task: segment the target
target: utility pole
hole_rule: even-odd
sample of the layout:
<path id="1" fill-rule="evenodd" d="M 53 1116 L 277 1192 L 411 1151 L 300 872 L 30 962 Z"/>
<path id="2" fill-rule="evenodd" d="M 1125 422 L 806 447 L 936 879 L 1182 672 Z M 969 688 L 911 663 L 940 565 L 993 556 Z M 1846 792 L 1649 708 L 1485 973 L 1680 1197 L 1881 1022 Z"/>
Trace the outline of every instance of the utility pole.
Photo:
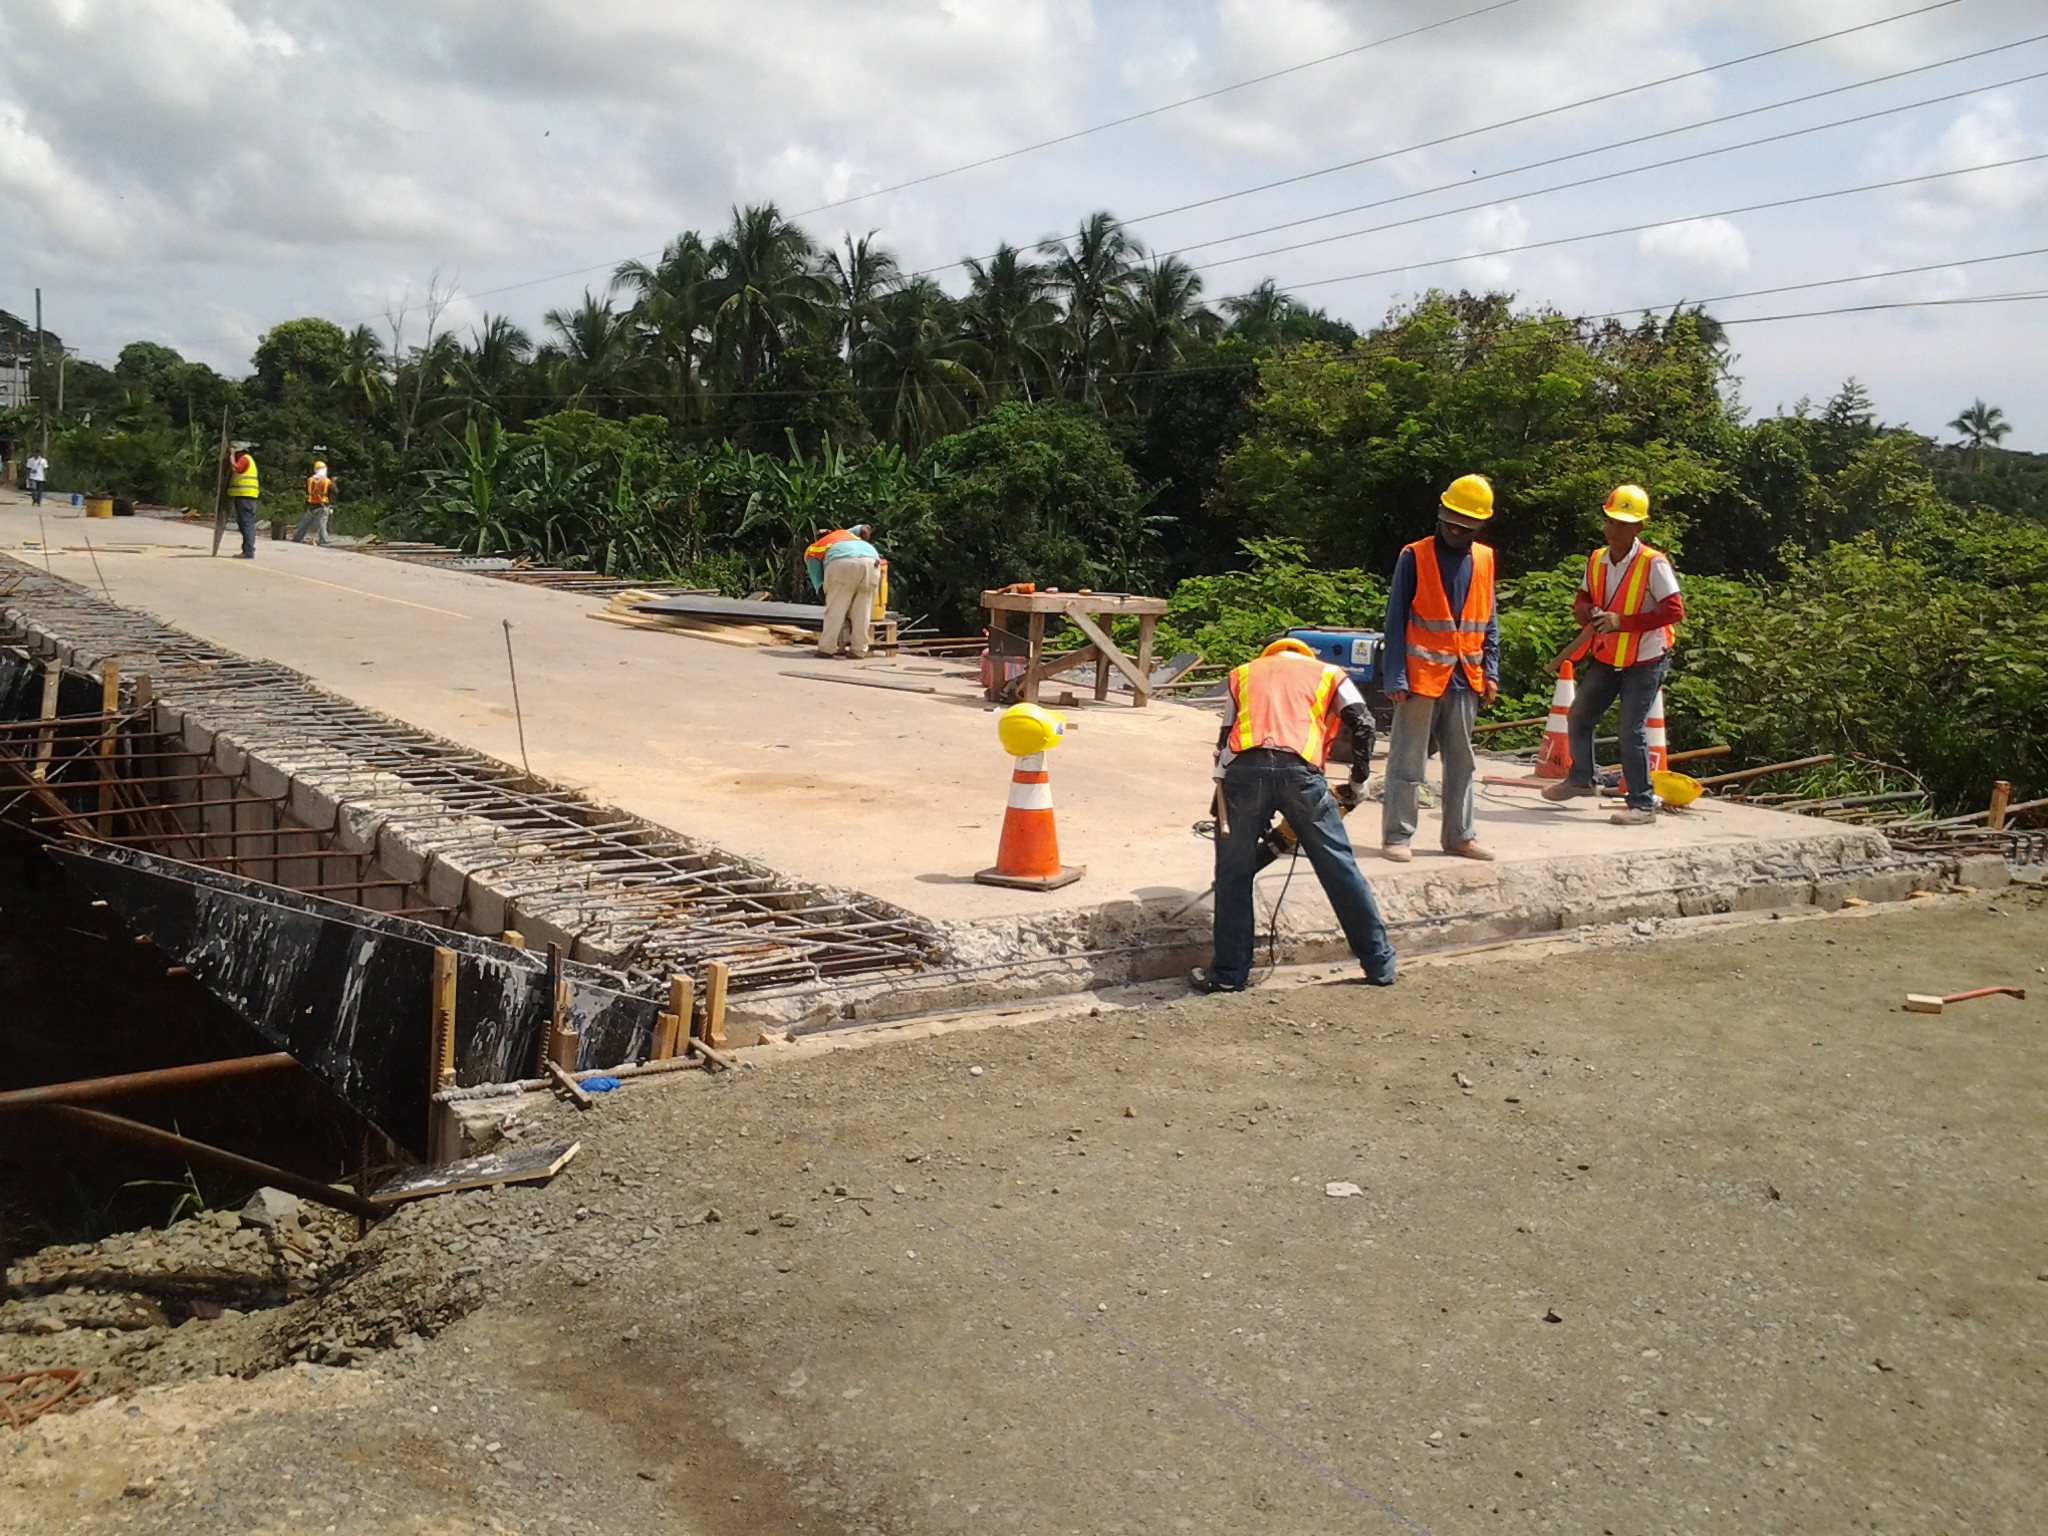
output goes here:
<path id="1" fill-rule="evenodd" d="M 48 443 L 48 413 L 45 399 L 46 387 L 43 375 L 44 365 L 44 339 L 41 289 L 37 287 L 35 292 L 36 358 L 36 387 L 40 432 L 40 454 L 47 459 Z"/>

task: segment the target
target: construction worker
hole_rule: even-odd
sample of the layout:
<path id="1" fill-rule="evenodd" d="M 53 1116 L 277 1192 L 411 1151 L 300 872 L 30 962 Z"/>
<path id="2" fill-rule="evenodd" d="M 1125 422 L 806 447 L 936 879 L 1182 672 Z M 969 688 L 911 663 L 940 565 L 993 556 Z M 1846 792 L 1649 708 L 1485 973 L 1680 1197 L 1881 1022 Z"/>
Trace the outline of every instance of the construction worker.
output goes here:
<path id="1" fill-rule="evenodd" d="M 1342 669 L 1323 663 L 1300 640 L 1282 639 L 1267 646 L 1259 658 L 1228 674 L 1228 711 L 1218 744 L 1214 774 L 1219 786 L 1212 962 L 1190 978 L 1198 992 L 1244 991 L 1250 981 L 1255 931 L 1253 888 L 1262 841 L 1276 811 L 1285 821 L 1308 858 L 1370 985 L 1392 986 L 1397 960 L 1372 893 L 1357 865 L 1340 811 L 1356 804 L 1370 764 L 1373 736 L 1371 716 L 1355 684 Z M 1350 781 L 1333 793 L 1323 773 L 1331 745 L 1343 728 L 1353 733 Z"/>
<path id="2" fill-rule="evenodd" d="M 1460 476 L 1442 493 L 1435 534 L 1403 547 L 1392 577 L 1385 624 L 1383 687 L 1395 705 L 1389 744 L 1382 818 L 1382 856 L 1393 862 L 1410 862 L 1430 744 L 1434 736 L 1443 764 L 1442 847 L 1451 855 L 1490 862 L 1495 856 L 1475 840 L 1473 724 L 1480 704 L 1491 705 L 1498 696 L 1499 629 L 1494 590 L 1494 550 L 1474 538 L 1494 514 L 1492 486 L 1482 474 Z"/>
<path id="3" fill-rule="evenodd" d="M 1580 646 L 1568 657 L 1576 663 L 1576 696 L 1567 718 L 1571 762 L 1567 777 L 1544 789 L 1543 798 L 1556 802 L 1594 793 L 1594 728 L 1610 706 L 1619 698 L 1619 748 L 1627 805 L 1609 818 L 1617 825 L 1647 825 L 1655 822 L 1655 800 L 1650 779 L 1647 721 L 1668 669 L 1670 647 L 1685 607 L 1670 557 L 1644 543 L 1639 534 L 1649 515 L 1649 497 L 1643 488 L 1628 483 L 1615 488 L 1604 503 L 1606 545 L 1590 554 L 1584 579 L 1574 598 L 1574 616 L 1582 627 Z"/>
<path id="4" fill-rule="evenodd" d="M 233 446 L 229 466 L 229 477 L 226 493 L 234 512 L 242 539 L 242 551 L 233 558 L 255 560 L 255 528 L 260 490 L 258 467 L 250 452 L 254 444 L 238 440 Z"/>
<path id="5" fill-rule="evenodd" d="M 879 551 L 868 539 L 872 529 L 863 523 L 850 529 L 823 530 L 805 553 L 806 572 L 813 590 L 823 592 L 825 612 L 817 653 L 821 658 L 838 655 L 844 631 L 851 627 L 851 655 L 857 660 L 869 656 L 872 615 L 882 576 Z"/>
<path id="6" fill-rule="evenodd" d="M 324 548 L 328 543 L 328 520 L 335 483 L 329 475 L 324 461 L 315 461 L 312 472 L 306 483 L 306 510 L 292 536 L 294 542 L 304 542 L 308 531 L 314 532 L 318 544 Z"/>

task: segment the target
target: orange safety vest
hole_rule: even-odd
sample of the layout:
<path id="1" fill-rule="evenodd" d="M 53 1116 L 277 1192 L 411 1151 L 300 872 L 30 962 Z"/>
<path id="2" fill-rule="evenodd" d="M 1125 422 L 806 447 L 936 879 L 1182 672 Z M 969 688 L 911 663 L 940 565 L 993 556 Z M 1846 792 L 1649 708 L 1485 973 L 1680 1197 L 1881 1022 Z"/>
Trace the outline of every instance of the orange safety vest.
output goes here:
<path id="1" fill-rule="evenodd" d="M 321 476 L 311 476 L 306 483 L 306 501 L 311 506 L 319 506 L 328 504 L 332 482 L 331 477 Z"/>
<path id="2" fill-rule="evenodd" d="M 1590 554 L 1585 581 L 1586 590 L 1594 606 L 1621 615 L 1635 615 L 1652 605 L 1649 596 L 1649 576 L 1655 561 L 1665 556 L 1639 540 L 1634 556 L 1622 576 L 1614 603 L 1607 602 L 1607 552 L 1604 546 Z M 1627 667 L 1636 661 L 1644 633 L 1618 630 L 1612 633 L 1594 633 L 1590 647 L 1593 659 L 1615 667 Z M 1675 626 L 1662 627 L 1667 651 L 1675 635 Z"/>
<path id="3" fill-rule="evenodd" d="M 1416 582 L 1405 638 L 1409 692 L 1431 698 L 1443 696 L 1451 681 L 1454 668 L 1461 667 L 1473 692 L 1483 692 L 1485 637 L 1494 613 L 1494 551 L 1490 546 L 1474 543 L 1470 549 L 1471 572 L 1462 613 L 1454 617 L 1437 561 L 1434 535 L 1405 546 L 1415 556 Z"/>
<path id="4" fill-rule="evenodd" d="M 823 535 L 806 548 L 805 555 L 806 560 L 822 560 L 827 549 L 832 545 L 856 537 L 847 529 L 836 529 Z"/>
<path id="5" fill-rule="evenodd" d="M 1296 653 L 1282 653 L 1238 666 L 1229 675 L 1228 686 L 1236 711 L 1228 742 L 1234 753 L 1269 747 L 1293 751 L 1318 770 L 1325 764 L 1341 719 L 1335 696 L 1347 675 L 1342 669 Z"/>

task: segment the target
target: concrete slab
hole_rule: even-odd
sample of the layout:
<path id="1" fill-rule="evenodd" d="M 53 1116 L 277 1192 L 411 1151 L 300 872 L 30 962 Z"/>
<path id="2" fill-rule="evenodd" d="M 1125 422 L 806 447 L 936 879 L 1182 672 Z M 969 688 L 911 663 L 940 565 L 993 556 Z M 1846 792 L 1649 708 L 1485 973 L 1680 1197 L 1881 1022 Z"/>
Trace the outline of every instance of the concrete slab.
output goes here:
<path id="1" fill-rule="evenodd" d="M 338 693 L 510 762 L 520 761 L 501 621 L 512 621 L 531 769 L 662 825 L 762 861 L 800 880 L 861 890 L 970 934 L 960 958 L 1080 950 L 1126 938 L 1180 911 L 1198 928 L 1207 914 L 1189 901 L 1210 881 L 1211 845 L 1190 830 L 1207 811 L 1215 714 L 1182 704 L 1075 706 L 1068 740 L 1050 759 L 1064 858 L 1089 868 L 1085 880 L 1050 895 L 981 886 L 970 877 L 994 857 L 1011 769 L 976 686 L 956 664 L 821 662 L 803 650 L 756 651 L 593 621 L 602 601 L 332 550 L 262 541 L 256 562 L 209 558 L 210 528 L 145 520 L 108 522 L 0 497 L 0 547 L 224 646 L 291 666 Z M 1548 806 L 1527 789 L 1487 788 L 1479 831 L 1500 862 L 1485 866 L 1435 853 L 1426 823 L 1412 865 L 1379 862 L 1375 806 L 1355 815 L 1362 863 L 1390 916 L 1413 929 L 1461 918 L 1459 938 L 1519 930 L 1500 914 L 1542 907 L 1542 923 L 1704 909 L 1687 891 L 1752 886 L 1763 892 L 1807 891 L 1888 856 L 1875 835 L 1751 807 L 1714 803 L 1648 828 L 1611 827 L 1598 801 Z M 1288 888 L 1285 932 L 1309 937 L 1333 926 L 1307 869 Z M 824 669 L 847 678 L 910 678 L 936 693 L 893 692 L 787 675 Z M 1261 881 L 1270 906 L 1286 876 L 1278 866 Z"/>

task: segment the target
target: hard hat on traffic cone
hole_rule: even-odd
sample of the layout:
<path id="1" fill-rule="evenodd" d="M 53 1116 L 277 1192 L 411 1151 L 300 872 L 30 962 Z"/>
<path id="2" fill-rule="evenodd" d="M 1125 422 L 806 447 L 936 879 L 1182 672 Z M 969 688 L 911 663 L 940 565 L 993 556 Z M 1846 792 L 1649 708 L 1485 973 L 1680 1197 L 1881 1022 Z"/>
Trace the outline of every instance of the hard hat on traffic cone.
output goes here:
<path id="1" fill-rule="evenodd" d="M 1576 695 L 1574 666 L 1567 660 L 1560 667 L 1534 772 L 1536 778 L 1561 780 L 1568 776 L 1571 763 L 1568 729 L 1568 716 Z"/>
<path id="2" fill-rule="evenodd" d="M 1080 879 L 1086 867 L 1065 867 L 1060 862 L 1050 785 L 1043 751 L 1017 758 L 995 866 L 978 872 L 973 878 L 979 883 L 1041 891 L 1057 889 Z"/>

